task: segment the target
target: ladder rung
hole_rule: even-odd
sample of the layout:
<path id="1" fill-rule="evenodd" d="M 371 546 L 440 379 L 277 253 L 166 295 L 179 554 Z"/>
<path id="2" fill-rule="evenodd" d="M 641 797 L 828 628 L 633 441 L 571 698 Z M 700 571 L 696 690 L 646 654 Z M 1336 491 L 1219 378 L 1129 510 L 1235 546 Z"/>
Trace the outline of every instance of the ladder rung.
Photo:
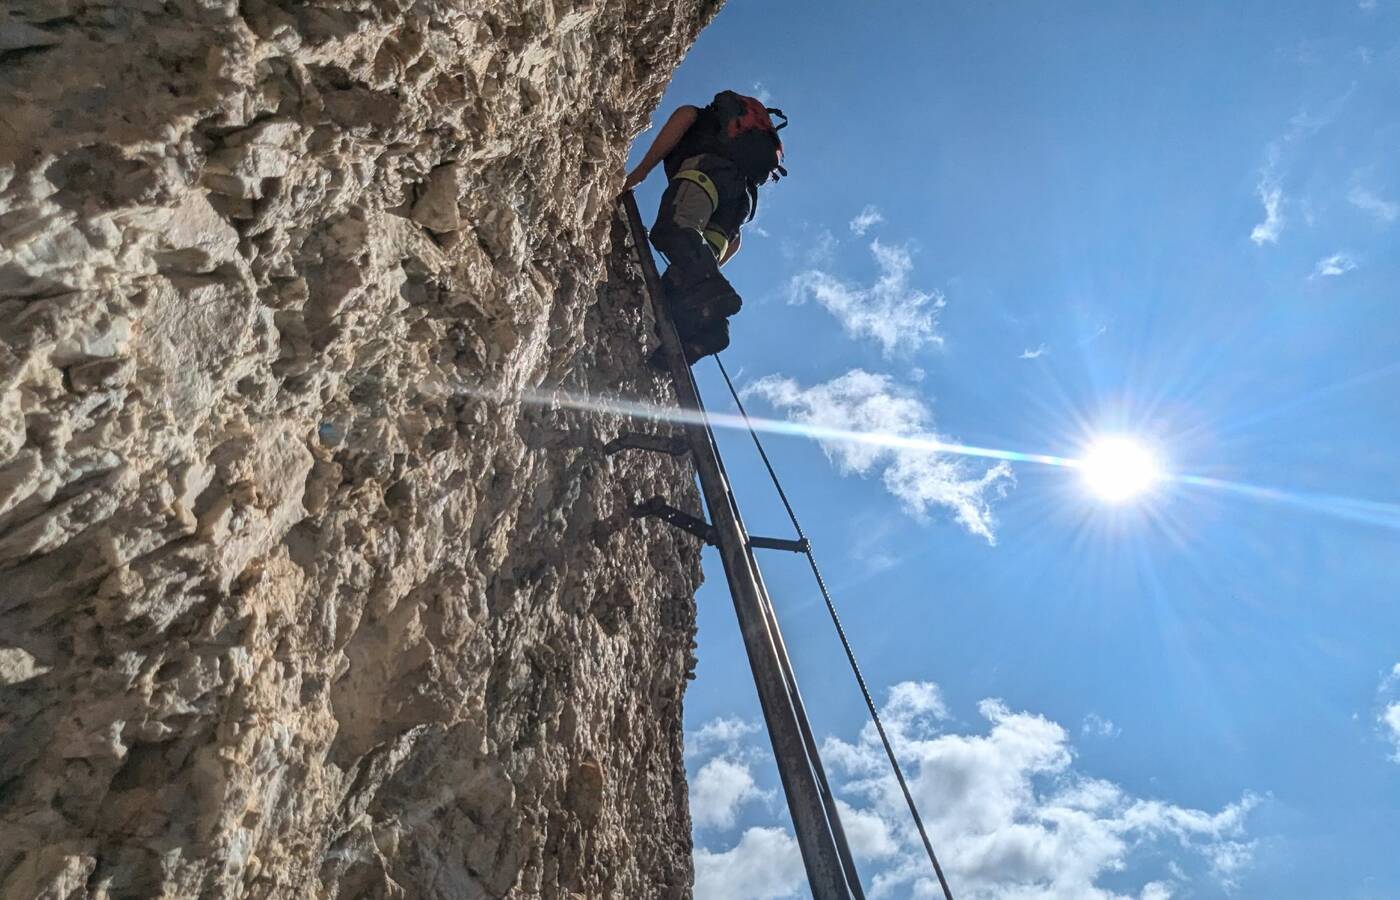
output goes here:
<path id="1" fill-rule="evenodd" d="M 751 548 L 762 549 L 782 550 L 802 554 L 807 553 L 810 547 L 808 540 L 804 538 L 796 540 L 750 536 L 748 541 Z"/>

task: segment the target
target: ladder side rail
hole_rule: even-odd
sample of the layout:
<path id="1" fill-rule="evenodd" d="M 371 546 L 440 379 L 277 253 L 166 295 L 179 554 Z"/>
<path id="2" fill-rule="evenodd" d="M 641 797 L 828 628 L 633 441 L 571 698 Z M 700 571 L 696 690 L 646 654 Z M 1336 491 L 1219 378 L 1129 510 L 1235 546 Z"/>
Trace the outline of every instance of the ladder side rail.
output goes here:
<path id="1" fill-rule="evenodd" d="M 837 805 L 835 795 L 831 788 L 800 692 L 796 676 L 777 619 L 776 611 L 756 560 L 752 562 L 758 582 L 766 619 L 774 636 L 779 665 L 787 682 L 790 696 L 810 765 L 821 793 L 829 824 L 846 877 L 848 886 L 855 900 L 865 900 L 860 878 Z"/>
<path id="2" fill-rule="evenodd" d="M 785 678 L 763 608 L 747 547 L 747 535 L 718 460 L 718 452 L 707 424 L 699 421 L 683 425 L 691 445 L 692 455 L 716 537 L 764 717 L 814 900 L 850 900 L 841 860 L 827 818 L 825 805 L 807 754 Z M 698 392 L 670 316 L 661 300 L 660 280 L 633 193 L 626 192 L 622 200 L 678 399 L 682 408 L 701 411 Z"/>
<path id="3" fill-rule="evenodd" d="M 828 826 L 841 861 L 848 888 L 856 900 L 864 900 L 863 889 L 840 815 L 805 708 L 796 677 L 772 600 L 754 550 L 758 543 L 745 532 L 748 562 L 756 583 L 758 598 L 772 641 L 778 664 L 782 672 L 806 753 L 807 763 L 814 775 L 827 817 Z M 718 452 L 716 443 L 716 462 L 727 489 L 727 494 L 742 528 L 742 519 L 736 495 L 727 486 L 731 484 L 723 457 Z M 711 440 L 715 441 L 712 429 L 707 428 Z"/>

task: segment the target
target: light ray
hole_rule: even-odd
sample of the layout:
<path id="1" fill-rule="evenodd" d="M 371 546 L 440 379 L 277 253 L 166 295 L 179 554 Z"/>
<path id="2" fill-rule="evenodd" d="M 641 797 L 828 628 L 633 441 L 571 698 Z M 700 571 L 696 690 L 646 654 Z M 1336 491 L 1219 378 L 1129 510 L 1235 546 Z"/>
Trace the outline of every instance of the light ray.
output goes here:
<path id="1" fill-rule="evenodd" d="M 498 402 L 522 402 L 532 405 L 594 412 L 676 424 L 705 424 L 722 429 L 745 430 L 750 427 L 759 432 L 825 441 L 847 443 L 1075 469 L 1085 466 L 1083 459 L 984 447 L 899 434 L 859 431 L 814 423 L 799 422 L 718 412 L 700 412 L 622 399 L 605 399 L 576 395 L 561 391 L 548 392 L 526 391 L 516 397 L 488 389 L 460 386 L 466 394 Z M 1323 494 L 1290 491 L 1206 476 L 1161 472 L 1160 482 L 1218 491 L 1264 503 L 1273 503 L 1351 521 L 1400 531 L 1400 504 Z"/>
<path id="2" fill-rule="evenodd" d="M 619 415 L 678 424 L 709 424 L 713 427 L 743 431 L 751 426 L 758 432 L 810 438 L 816 440 L 860 444 L 895 449 L 906 449 L 1015 462 L 1029 462 L 1051 466 L 1076 468 L 1082 465 L 1081 460 L 1051 455 L 981 447 L 898 434 L 858 431 L 813 423 L 805 423 L 751 416 L 747 420 L 740 415 L 716 412 L 705 412 L 663 407 L 621 399 L 605 400 L 568 394 L 563 392 L 549 393 L 526 392 L 517 399 L 526 403 Z M 473 395 L 498 401 L 513 399 L 487 390 L 469 390 Z"/>
<path id="3" fill-rule="evenodd" d="M 1172 478 L 1176 483 L 1226 492 L 1258 501 L 1276 503 L 1351 521 L 1400 530 L 1400 505 L 1334 495 L 1289 491 L 1203 476 L 1177 475 Z"/>

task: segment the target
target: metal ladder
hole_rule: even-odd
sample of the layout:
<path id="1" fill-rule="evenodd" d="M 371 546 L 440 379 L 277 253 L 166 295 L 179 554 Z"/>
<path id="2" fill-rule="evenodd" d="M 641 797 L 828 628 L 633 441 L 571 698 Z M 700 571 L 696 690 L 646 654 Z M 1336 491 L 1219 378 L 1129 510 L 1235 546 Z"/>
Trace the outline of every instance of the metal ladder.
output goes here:
<path id="1" fill-rule="evenodd" d="M 804 553 L 803 541 L 751 537 L 746 529 L 695 382 L 663 298 L 658 270 L 634 196 L 629 190 L 620 198 L 681 408 L 699 413 L 683 426 L 709 515 L 709 524 L 654 499 L 640 509 L 641 514 L 655 515 L 702 537 L 719 550 L 810 886 L 815 900 L 864 900 L 864 895 L 837 808 L 806 713 L 773 606 L 753 550 L 778 549 Z"/>

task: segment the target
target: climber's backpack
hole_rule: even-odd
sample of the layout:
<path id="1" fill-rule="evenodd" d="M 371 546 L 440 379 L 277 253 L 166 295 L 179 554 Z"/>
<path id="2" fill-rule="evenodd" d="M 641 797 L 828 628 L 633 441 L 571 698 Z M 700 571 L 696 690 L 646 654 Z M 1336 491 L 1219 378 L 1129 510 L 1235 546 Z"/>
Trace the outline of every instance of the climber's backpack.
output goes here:
<path id="1" fill-rule="evenodd" d="M 760 100 L 730 91 L 723 91 L 715 96 L 709 107 L 717 123 L 717 152 L 737 164 L 747 180 L 755 186 L 788 174 L 782 165 L 783 147 L 777 133 L 789 123 L 781 110 L 766 107 Z M 780 117 L 783 122 L 775 127 L 772 116 Z"/>

